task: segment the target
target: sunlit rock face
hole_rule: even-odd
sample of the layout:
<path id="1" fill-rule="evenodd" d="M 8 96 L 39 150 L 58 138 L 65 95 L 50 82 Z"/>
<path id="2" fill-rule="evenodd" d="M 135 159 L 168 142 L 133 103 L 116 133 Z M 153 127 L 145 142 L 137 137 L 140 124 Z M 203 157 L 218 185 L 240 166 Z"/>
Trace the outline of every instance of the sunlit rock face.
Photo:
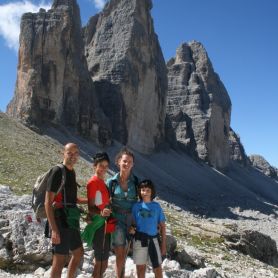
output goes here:
<path id="1" fill-rule="evenodd" d="M 254 154 L 249 156 L 250 161 L 252 165 L 266 175 L 270 177 L 278 180 L 278 169 L 275 167 L 270 165 L 270 164 L 263 156 Z"/>
<path id="2" fill-rule="evenodd" d="M 110 120 L 112 127 L 113 138 L 143 153 L 149 153 L 158 148 L 164 138 L 164 130 L 167 84 L 167 74 L 165 62 L 161 51 L 157 36 L 154 31 L 153 22 L 150 12 L 152 5 L 151 0 L 112 0 L 106 4 L 103 12 L 91 18 L 88 24 L 84 29 L 85 51 L 91 77 L 95 85 L 101 106 L 105 114 Z"/>
<path id="3" fill-rule="evenodd" d="M 219 169 L 227 169 L 229 162 L 229 135 L 230 125 L 231 103 L 229 96 L 224 86 L 219 77 L 215 72 L 204 48 L 201 43 L 195 41 L 183 44 L 176 50 L 176 57 L 172 58 L 167 64 L 168 70 L 168 83 L 167 114 L 168 124 L 165 131 L 169 135 L 168 140 L 173 145 L 178 146 L 206 161 L 211 165 Z"/>
<path id="4" fill-rule="evenodd" d="M 48 123 L 59 124 L 74 128 L 81 134 L 90 138 L 101 144 L 109 144 L 111 138 L 109 122 L 99 108 L 94 87 L 87 68 L 82 37 L 79 8 L 75 0 L 67 1 L 55 0 L 50 10 L 46 12 L 43 8 L 37 13 L 27 13 L 22 16 L 21 22 L 19 55 L 17 79 L 14 97 L 7 108 L 7 113 L 12 116 L 20 119 L 28 125 L 40 126 Z"/>

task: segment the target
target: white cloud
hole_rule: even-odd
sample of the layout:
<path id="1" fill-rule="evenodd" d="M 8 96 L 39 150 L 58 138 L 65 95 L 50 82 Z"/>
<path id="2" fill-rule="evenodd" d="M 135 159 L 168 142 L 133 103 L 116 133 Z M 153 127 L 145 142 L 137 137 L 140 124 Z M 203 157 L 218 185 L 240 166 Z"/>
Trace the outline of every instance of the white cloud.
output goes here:
<path id="1" fill-rule="evenodd" d="M 38 12 L 40 8 L 48 9 L 51 7 L 50 3 L 43 1 L 39 4 L 35 4 L 28 0 L 22 0 L 24 1 L 11 2 L 6 4 L 0 5 L 0 35 L 4 38 L 5 42 L 8 47 L 17 51 L 18 49 L 19 42 L 20 24 L 20 20 L 23 13 L 30 12 L 34 12 L 32 13 Z"/>
<path id="2" fill-rule="evenodd" d="M 100 10 L 101 8 L 102 10 L 105 5 L 106 1 L 107 0 L 93 0 L 95 7 Z"/>

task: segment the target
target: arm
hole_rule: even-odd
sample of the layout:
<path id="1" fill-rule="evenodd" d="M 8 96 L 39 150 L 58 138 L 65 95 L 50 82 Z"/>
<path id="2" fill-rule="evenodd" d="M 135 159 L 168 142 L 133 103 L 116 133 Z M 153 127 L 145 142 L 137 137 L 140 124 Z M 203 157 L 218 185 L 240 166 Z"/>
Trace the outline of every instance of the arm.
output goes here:
<path id="1" fill-rule="evenodd" d="M 93 198 L 89 199 L 88 200 L 88 208 L 89 216 L 90 218 L 96 214 L 100 214 L 100 210 L 95 204 L 95 199 Z"/>
<path id="2" fill-rule="evenodd" d="M 166 255 L 166 226 L 165 222 L 162 222 L 159 224 L 161 236 L 161 247 L 160 245 L 161 251 L 161 255 L 164 256 Z"/>
<path id="3" fill-rule="evenodd" d="M 52 231 L 51 235 L 51 239 L 53 244 L 59 244 L 60 242 L 60 234 L 57 226 L 56 223 L 54 215 L 54 211 L 52 206 L 54 199 L 56 195 L 55 193 L 50 191 L 46 191 L 45 202 L 45 209 L 47 217 L 50 227 Z"/>
<path id="4" fill-rule="evenodd" d="M 105 208 L 102 210 L 99 209 L 98 206 L 95 205 L 95 199 L 93 198 L 89 199 L 88 200 L 88 206 L 89 216 L 90 218 L 96 214 L 99 214 L 104 217 L 109 217 L 111 213 L 111 210 L 109 208 Z"/>

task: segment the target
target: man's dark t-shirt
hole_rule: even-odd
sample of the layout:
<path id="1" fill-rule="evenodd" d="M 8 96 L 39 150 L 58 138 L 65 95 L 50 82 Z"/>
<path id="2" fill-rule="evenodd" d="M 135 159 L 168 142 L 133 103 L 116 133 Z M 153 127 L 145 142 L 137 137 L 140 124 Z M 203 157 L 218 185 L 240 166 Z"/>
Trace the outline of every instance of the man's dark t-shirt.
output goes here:
<path id="1" fill-rule="evenodd" d="M 82 242 L 80 236 L 80 232 L 77 230 L 70 227 L 68 222 L 66 210 L 64 208 L 64 195 L 66 195 L 66 206 L 69 207 L 76 206 L 77 200 L 77 187 L 76 178 L 74 170 L 69 170 L 65 165 L 66 177 L 64 189 L 56 196 L 54 200 L 60 206 L 55 206 L 55 211 L 54 213 L 55 217 L 55 221 L 61 235 L 61 243 L 57 245 L 53 244 L 53 250 L 54 254 L 59 254 L 63 255 L 67 254 L 69 250 L 74 250 L 82 246 Z M 58 166 L 54 166 L 50 172 L 49 178 L 47 184 L 47 191 L 56 193 L 61 186 L 62 176 L 62 169 Z M 45 235 L 51 238 L 51 233 L 49 233 L 49 225 L 47 224 L 45 228 Z"/>
<path id="2" fill-rule="evenodd" d="M 66 203 L 71 205 L 75 205 L 77 201 L 77 186 L 75 172 L 74 170 L 70 170 L 65 166 L 64 165 L 66 173 L 65 189 L 66 199 Z M 62 170 L 59 166 L 56 166 L 51 170 L 50 175 L 47 184 L 47 191 L 53 192 L 57 192 L 61 184 L 62 178 Z M 64 189 L 55 197 L 55 202 L 62 203 L 62 204 L 65 202 L 64 197 Z"/>

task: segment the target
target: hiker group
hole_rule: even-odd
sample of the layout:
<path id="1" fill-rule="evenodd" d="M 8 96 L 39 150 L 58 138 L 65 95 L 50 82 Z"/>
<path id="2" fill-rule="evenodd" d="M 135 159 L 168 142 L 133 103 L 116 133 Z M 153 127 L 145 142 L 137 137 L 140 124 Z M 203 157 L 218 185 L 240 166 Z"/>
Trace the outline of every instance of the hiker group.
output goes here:
<path id="1" fill-rule="evenodd" d="M 79 198 L 77 192 L 78 186 L 76 179 L 74 168 L 79 156 L 79 147 L 73 143 L 69 143 L 64 146 L 63 155 L 63 164 L 53 167 L 47 174 L 45 185 L 46 189 L 44 203 L 44 207 L 47 218 L 46 233 L 51 238 L 53 255 L 51 277 L 61 277 L 62 270 L 66 263 L 70 251 L 71 257 L 68 263 L 68 272 L 67 277 L 75 277 L 77 269 L 83 257 L 83 240 L 94 250 L 93 272 L 92 277 L 102 277 L 108 265 L 108 260 L 111 249 L 115 254 L 116 258 L 115 271 L 115 277 L 123 278 L 125 273 L 125 264 L 128 253 L 132 250 L 133 260 L 136 265 L 137 277 L 145 277 L 146 265 L 150 263 L 156 277 L 162 277 L 162 257 L 166 255 L 166 239 L 165 216 L 159 204 L 153 200 L 156 194 L 154 183 L 150 180 L 139 180 L 132 172 L 134 164 L 134 154 L 125 147 L 116 156 L 115 162 L 119 170 L 112 178 L 105 180 L 110 162 L 109 156 L 104 152 L 96 153 L 93 158 L 93 175 L 87 183 L 87 198 Z M 86 220 L 87 224 L 84 230 L 80 232 L 80 210 L 76 204 L 87 204 L 88 210 Z"/>

